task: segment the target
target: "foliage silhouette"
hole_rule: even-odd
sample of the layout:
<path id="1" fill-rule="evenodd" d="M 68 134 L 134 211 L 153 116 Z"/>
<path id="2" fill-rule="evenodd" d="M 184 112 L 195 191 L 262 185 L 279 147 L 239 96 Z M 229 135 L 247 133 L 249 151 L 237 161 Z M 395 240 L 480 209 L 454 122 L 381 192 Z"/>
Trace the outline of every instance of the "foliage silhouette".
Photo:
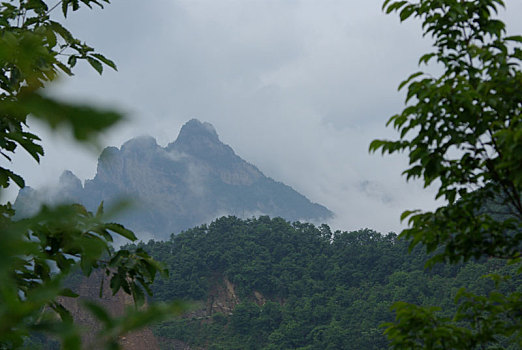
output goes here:
<path id="1" fill-rule="evenodd" d="M 0 248 L 0 348 L 17 348 L 22 346 L 32 332 L 37 331 L 52 335 L 60 339 L 63 348 L 78 350 L 81 346 L 80 329 L 75 325 L 70 314 L 58 301 L 58 297 L 76 297 L 75 293 L 63 286 L 63 280 L 78 265 L 86 276 L 97 268 L 105 269 L 113 294 L 121 290 L 133 296 L 137 306 L 143 304 L 144 296 L 158 272 L 166 271 L 143 251 L 114 251 L 110 245 L 115 234 L 134 242 L 136 235 L 119 224 L 105 222 L 102 203 L 95 215 L 79 205 L 60 206 L 53 208 L 44 207 L 33 217 L 15 221 L 11 204 L 0 205 L 0 230 L 2 234 Z M 60 74 L 73 75 L 72 70 L 79 60 L 84 60 L 101 74 L 105 66 L 116 69 L 113 62 L 73 36 L 69 31 L 53 18 L 60 6 L 64 17 L 72 10 L 76 11 L 82 6 L 103 6 L 109 0 L 62 0 L 52 7 L 42 0 L 3 1 L 0 5 L 0 155 L 9 162 L 18 149 L 23 149 L 38 162 L 44 153 L 39 136 L 29 131 L 29 116 L 39 119 L 51 127 L 67 126 L 76 140 L 82 142 L 94 142 L 97 135 L 123 118 L 120 113 L 62 101 L 43 93 L 43 88 Z M 178 304 L 153 305 L 146 310 L 137 309 L 118 319 L 109 317 L 105 311 L 92 303 L 85 305 L 105 326 L 100 337 L 108 348 L 118 348 L 118 336 L 154 319 L 159 319 L 181 308 Z M 0 169 L 0 188 L 6 188 L 15 184 L 21 187 L 25 185 L 23 175 L 17 174 L 3 165 Z"/>
<path id="2" fill-rule="evenodd" d="M 444 199 L 446 204 L 432 212 L 406 211 L 401 215 L 410 225 L 399 235 L 411 242 L 411 248 L 421 243 L 433 256 L 427 265 L 443 262 L 453 264 L 471 259 L 500 258 L 519 268 L 522 248 L 522 125 L 521 113 L 522 107 L 521 36 L 507 36 L 504 23 L 493 16 L 500 6 L 505 6 L 502 0 L 483 0 L 461 1 L 443 0 L 395 1 L 385 0 L 383 8 L 387 13 L 398 12 L 401 22 L 414 16 L 422 21 L 423 35 L 434 39 L 434 51 L 421 56 L 419 65 L 435 61 L 443 70 L 437 77 L 418 71 L 400 84 L 399 88 L 407 88 L 406 107 L 401 113 L 393 116 L 387 121 L 401 134 L 398 140 L 374 140 L 369 150 L 390 153 L 406 151 L 411 165 L 403 172 L 407 179 L 421 178 L 425 186 L 433 185 L 438 188 L 436 197 Z M 505 294 L 498 291 L 478 295 L 462 290 L 456 296 L 457 311 L 451 318 L 439 317 L 436 310 L 403 303 L 394 305 L 397 315 L 396 322 L 387 324 L 387 332 L 393 348 L 408 349 L 500 348 L 499 342 L 508 338 L 514 348 L 522 346 L 522 295 L 519 290 Z M 490 275 L 498 287 L 509 276 Z"/>

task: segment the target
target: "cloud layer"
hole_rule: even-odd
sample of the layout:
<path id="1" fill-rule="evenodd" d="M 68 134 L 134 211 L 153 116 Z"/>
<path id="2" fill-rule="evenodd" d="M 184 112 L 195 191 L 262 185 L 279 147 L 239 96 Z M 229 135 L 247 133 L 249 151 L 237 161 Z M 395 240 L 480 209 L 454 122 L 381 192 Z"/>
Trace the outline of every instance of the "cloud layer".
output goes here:
<path id="1" fill-rule="evenodd" d="M 65 22 L 77 35 L 117 62 L 119 73 L 107 71 L 101 78 L 87 66 L 79 67 L 76 76 L 53 87 L 55 92 L 63 97 L 116 107 L 126 112 L 129 120 L 102 137 L 101 145 L 120 145 L 129 138 L 143 134 L 153 135 L 162 146 L 175 139 L 182 124 L 193 117 L 212 123 L 223 140 L 245 159 L 257 165 L 265 174 L 290 185 L 311 199 L 328 207 L 338 215 L 333 227 L 347 230 L 369 227 L 385 232 L 400 230 L 399 215 L 405 208 L 433 208 L 433 191 L 426 191 L 417 183 L 408 183 L 399 175 L 406 165 L 404 156 L 384 157 L 368 154 L 368 145 L 373 138 L 395 137 L 393 131 L 384 128 L 387 117 L 401 110 L 403 97 L 395 90 L 399 82 L 416 69 L 418 57 L 429 50 L 430 40 L 422 40 L 419 23 L 400 23 L 397 17 L 382 14 L 380 1 L 294 1 L 256 0 L 192 1 L 159 0 L 153 1 L 115 0 L 105 9 L 75 13 Z M 58 178 L 63 169 L 70 169 L 81 178 L 93 178 L 96 167 L 97 152 L 81 150 L 65 137 L 50 133 L 38 125 L 35 129 L 43 134 L 47 155 L 39 168 L 22 155 L 16 160 L 15 167 L 26 175 L 29 185 L 38 186 Z M 522 8 L 520 3 L 508 2 L 508 12 L 503 15 L 513 33 L 521 33 L 521 27 L 516 18 Z"/>

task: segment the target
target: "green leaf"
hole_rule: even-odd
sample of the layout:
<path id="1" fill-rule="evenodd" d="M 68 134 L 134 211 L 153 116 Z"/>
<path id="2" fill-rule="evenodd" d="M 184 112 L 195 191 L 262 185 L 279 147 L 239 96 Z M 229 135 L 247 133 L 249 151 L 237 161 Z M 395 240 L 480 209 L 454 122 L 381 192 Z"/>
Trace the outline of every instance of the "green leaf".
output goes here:
<path id="1" fill-rule="evenodd" d="M 133 232 L 125 228 L 123 225 L 115 223 L 108 223 L 104 225 L 107 229 L 108 229 L 118 234 L 123 237 L 133 241 L 137 240 L 137 238 Z"/>
<path id="2" fill-rule="evenodd" d="M 383 3 L 382 8 L 380 9 L 384 10 L 385 10 L 385 9 L 390 1 L 393 1 L 391 0 L 385 0 Z"/>
<path id="3" fill-rule="evenodd" d="M 396 11 L 400 9 L 402 7 L 408 3 L 407 1 L 397 1 L 387 6 L 387 7 L 385 11 L 388 14 L 392 12 L 392 11 Z"/>
<path id="4" fill-rule="evenodd" d="M 398 88 L 398 90 L 401 90 L 404 86 L 408 84 L 414 79 L 424 74 L 424 72 L 419 72 L 421 71 L 414 73 L 410 75 L 407 79 L 402 82 L 401 83 Z"/>
<path id="5" fill-rule="evenodd" d="M 405 220 L 407 218 L 415 214 L 420 212 L 420 210 L 406 210 L 401 214 L 400 219 L 401 222 Z"/>
<path id="6" fill-rule="evenodd" d="M 13 114 L 30 114 L 37 118 L 42 120 L 53 128 L 57 127 L 64 124 L 72 127 L 73 135 L 77 140 L 84 141 L 91 139 L 98 134 L 122 119 L 121 114 L 111 111 L 103 111 L 84 105 L 77 105 L 60 101 L 34 93 L 20 95 L 19 101 L 0 105 L 0 113 Z"/>
<path id="7" fill-rule="evenodd" d="M 403 8 L 400 13 L 400 20 L 403 21 L 409 18 L 415 11 L 415 7 L 412 5 L 408 5 Z"/>
<path id="8" fill-rule="evenodd" d="M 52 309 L 58 313 L 63 321 L 71 323 L 73 322 L 72 316 L 68 310 L 62 305 L 56 302 L 53 302 L 51 305 Z"/>
<path id="9" fill-rule="evenodd" d="M 424 64 L 428 64 L 431 59 L 435 56 L 436 56 L 436 53 L 427 53 L 429 54 L 425 54 L 419 59 L 418 64 L 420 65 L 424 63 Z"/>
<path id="10" fill-rule="evenodd" d="M 522 43 L 522 35 L 516 35 L 514 36 L 510 36 L 503 38 L 507 41 L 512 41 Z"/>
<path id="11" fill-rule="evenodd" d="M 71 68 L 75 66 L 77 62 L 77 56 L 75 55 L 71 55 L 68 60 L 68 63 Z"/>
<path id="12" fill-rule="evenodd" d="M 383 147 L 385 143 L 385 141 L 379 140 L 373 140 L 370 144 L 369 148 L 369 152 L 376 152 L 378 149 Z"/>
<path id="13" fill-rule="evenodd" d="M 100 205 L 98 207 L 95 217 L 97 218 L 101 218 L 103 216 L 104 208 L 104 201 L 101 201 Z"/>
<path id="14" fill-rule="evenodd" d="M 69 4 L 70 0 L 62 0 L 61 3 L 62 12 L 65 18 L 66 16 L 67 18 L 68 6 L 69 8 L 68 2 Z"/>
<path id="15" fill-rule="evenodd" d="M 68 43 L 73 43 L 74 39 L 73 35 L 64 27 L 59 23 L 54 21 L 49 21 L 49 28 L 51 29 L 59 35 Z"/>
<path id="16" fill-rule="evenodd" d="M 71 289 L 67 288 L 66 288 L 61 290 L 59 295 L 62 296 L 68 297 L 77 298 L 79 295 L 74 292 Z"/>
<path id="17" fill-rule="evenodd" d="M 119 291 L 122 286 L 126 285 L 126 284 L 123 277 L 119 274 L 114 274 L 116 275 L 113 275 L 110 281 L 110 287 L 112 291 L 113 295 L 114 295 Z"/>
<path id="18" fill-rule="evenodd" d="M 89 56 L 88 55 L 87 59 L 90 65 L 101 75 L 103 71 L 103 67 L 99 60 L 96 59 Z"/>
<path id="19" fill-rule="evenodd" d="M 138 306 L 142 306 L 145 300 L 145 296 L 142 290 L 135 282 L 131 282 L 130 284 L 133 298 L 136 305 Z"/>
<path id="20" fill-rule="evenodd" d="M 100 54 L 96 53 L 95 53 L 91 55 L 103 63 L 104 63 L 116 71 L 117 71 L 117 68 L 115 63 L 111 60 Z"/>
<path id="21" fill-rule="evenodd" d="M 22 177 L 7 169 L 0 167 L 0 187 L 6 188 L 9 186 L 10 180 L 12 180 L 21 188 L 25 187 L 25 182 L 23 178 Z"/>
<path id="22" fill-rule="evenodd" d="M 20 146 L 21 145 L 38 163 L 40 159 L 40 156 L 44 154 L 43 149 L 41 145 L 35 143 L 34 141 L 40 141 L 39 137 L 33 134 L 24 132 L 11 132 L 5 135 L 5 139 L 10 139 L 17 142 Z"/>

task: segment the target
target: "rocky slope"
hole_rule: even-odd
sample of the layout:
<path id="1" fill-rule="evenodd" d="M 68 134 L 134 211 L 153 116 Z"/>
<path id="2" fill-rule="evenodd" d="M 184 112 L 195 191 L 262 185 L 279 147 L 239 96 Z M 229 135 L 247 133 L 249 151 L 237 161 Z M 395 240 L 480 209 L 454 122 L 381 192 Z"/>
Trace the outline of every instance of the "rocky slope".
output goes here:
<path id="1" fill-rule="evenodd" d="M 133 207 L 116 219 L 144 237 L 151 236 L 157 239 L 167 239 L 169 235 L 209 221 L 221 215 L 234 215 L 240 217 L 248 217 L 260 215 L 279 216 L 291 221 L 298 220 L 321 222 L 331 217 L 332 213 L 323 206 L 313 203 L 290 187 L 265 176 L 259 169 L 236 155 L 231 147 L 221 142 L 213 126 L 193 119 L 183 126 L 176 140 L 165 147 L 159 146 L 153 137 L 142 137 L 129 140 L 121 148 L 107 147 L 99 157 L 96 177 L 83 184 L 72 172 L 65 172 L 61 177 L 58 191 L 44 195 L 30 188 L 21 189 L 15 205 L 20 210 L 34 210 L 37 203 L 45 200 L 57 202 L 70 201 L 80 202 L 94 211 L 102 200 L 107 206 L 122 200 L 130 200 Z"/>

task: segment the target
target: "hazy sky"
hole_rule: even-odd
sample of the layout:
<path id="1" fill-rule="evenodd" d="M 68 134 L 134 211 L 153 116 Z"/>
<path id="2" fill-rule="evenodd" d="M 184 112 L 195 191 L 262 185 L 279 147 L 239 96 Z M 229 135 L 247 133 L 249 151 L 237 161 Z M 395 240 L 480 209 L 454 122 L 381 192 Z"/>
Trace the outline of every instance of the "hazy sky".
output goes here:
<path id="1" fill-rule="evenodd" d="M 336 213 L 337 217 L 331 224 L 332 228 L 347 230 L 369 227 L 385 233 L 400 230 L 399 214 L 405 209 L 433 207 L 433 190 L 425 190 L 420 183 L 407 183 L 400 174 L 406 165 L 406 157 L 370 155 L 367 147 L 372 139 L 394 137 L 395 133 L 384 126 L 389 116 L 402 110 L 403 96 L 396 89 L 401 80 L 416 70 L 418 57 L 430 49 L 430 40 L 421 38 L 420 23 L 410 22 L 400 24 L 396 15 L 384 15 L 381 10 L 382 1 L 366 0 L 311 0 L 307 1 L 289 0 L 115 0 L 103 10 L 84 10 L 72 14 L 65 24 L 79 37 L 115 61 L 119 72 L 106 71 L 101 77 L 85 64 L 78 66 L 75 77 L 64 79 L 52 88 L 60 97 L 118 108 L 126 113 L 128 120 L 100 138 L 101 145 L 120 145 L 131 137 L 147 134 L 155 137 L 161 146 L 175 140 L 181 126 L 192 117 L 212 123 L 223 141 L 231 146 L 244 159 L 254 164 L 267 175 L 291 186 L 315 202 L 321 203 Z M 83 180 L 94 177 L 99 149 L 86 150 L 73 144 L 62 134 L 51 133 L 34 123 L 32 129 L 43 136 L 46 155 L 39 166 L 20 152 L 13 166 L 26 177 L 28 185 L 37 188 L 56 181 L 63 170 L 70 169 Z M 507 1 L 507 13 L 502 13 L 512 34 L 522 34 L 522 1 Z"/>

